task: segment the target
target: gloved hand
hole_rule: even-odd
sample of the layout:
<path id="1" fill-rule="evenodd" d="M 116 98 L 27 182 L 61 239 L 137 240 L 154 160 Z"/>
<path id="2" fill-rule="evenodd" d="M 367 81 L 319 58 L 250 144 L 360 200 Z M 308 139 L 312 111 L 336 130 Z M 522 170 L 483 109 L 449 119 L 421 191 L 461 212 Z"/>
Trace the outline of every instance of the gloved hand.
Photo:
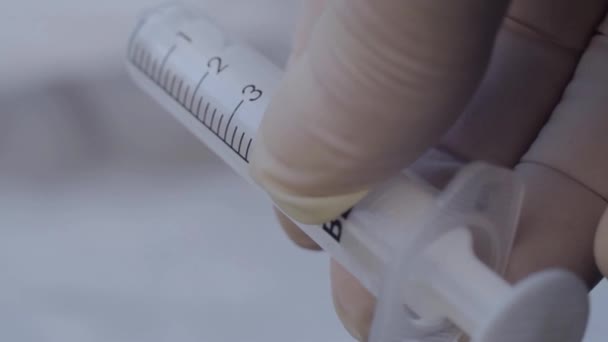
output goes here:
<path id="1" fill-rule="evenodd" d="M 516 281 L 532 272 L 557 265 L 578 273 L 591 288 L 600 278 L 593 251 L 595 237 L 597 264 L 608 272 L 608 218 L 595 235 L 608 198 L 608 19 L 603 25 L 602 34 L 596 31 L 606 14 L 608 0 L 569 1 L 565 0 L 475 0 L 453 1 L 422 0 L 308 0 L 285 78 L 263 121 L 252 159 L 252 174 L 287 214 L 303 223 L 318 224 L 338 216 L 378 183 L 409 167 L 438 187 L 443 187 L 460 167 L 471 160 L 482 160 L 514 169 L 527 187 L 521 221 L 507 275 L 509 281 Z M 353 277 L 333 262 L 331 276 L 335 307 L 347 330 L 359 340 L 366 340 L 375 299 L 361 287 Z M 281 214 L 282 226 L 297 244 L 313 249 L 318 247 Z"/>

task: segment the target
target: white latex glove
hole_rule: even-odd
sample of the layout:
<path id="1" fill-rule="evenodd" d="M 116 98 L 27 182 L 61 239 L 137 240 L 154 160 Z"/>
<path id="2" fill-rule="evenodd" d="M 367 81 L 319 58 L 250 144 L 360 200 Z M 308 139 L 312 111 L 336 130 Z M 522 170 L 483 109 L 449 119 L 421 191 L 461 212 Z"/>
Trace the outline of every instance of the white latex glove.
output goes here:
<path id="1" fill-rule="evenodd" d="M 264 119 L 252 159 L 252 174 L 287 214 L 304 223 L 321 223 L 338 216 L 378 183 L 409 167 L 440 188 L 464 163 L 477 159 L 513 168 L 528 186 L 523 213 L 507 276 L 513 282 L 535 271 L 554 266 L 570 268 L 593 286 L 600 277 L 594 261 L 593 248 L 594 237 L 608 197 L 608 28 L 599 34 L 595 31 L 606 13 L 608 0 L 525 0 L 505 1 L 468 0 L 458 1 L 420 0 L 307 0 L 287 74 Z M 336 310 L 352 336 L 365 341 L 375 300 L 342 267 L 332 263 L 332 286 Z M 311 249 L 317 246 L 282 215 L 278 215 L 289 236 L 300 245 Z M 598 234 L 598 261 L 608 269 L 608 228 Z"/>

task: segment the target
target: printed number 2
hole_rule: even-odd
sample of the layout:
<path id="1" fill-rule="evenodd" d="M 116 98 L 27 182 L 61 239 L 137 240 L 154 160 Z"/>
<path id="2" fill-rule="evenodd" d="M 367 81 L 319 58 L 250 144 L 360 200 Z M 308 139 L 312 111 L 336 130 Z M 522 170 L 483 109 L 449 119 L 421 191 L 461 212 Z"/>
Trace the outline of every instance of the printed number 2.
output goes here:
<path id="1" fill-rule="evenodd" d="M 229 65 L 227 64 L 224 65 L 222 60 L 221 58 L 216 56 L 209 59 L 208 64 L 207 62 L 208 67 L 214 69 L 215 71 L 218 75 L 226 69 Z"/>
<path id="2" fill-rule="evenodd" d="M 250 96 L 249 97 L 249 101 L 253 102 L 259 100 L 263 94 L 262 90 L 257 89 L 255 85 L 251 84 L 243 88 L 242 93 L 244 95 Z"/>

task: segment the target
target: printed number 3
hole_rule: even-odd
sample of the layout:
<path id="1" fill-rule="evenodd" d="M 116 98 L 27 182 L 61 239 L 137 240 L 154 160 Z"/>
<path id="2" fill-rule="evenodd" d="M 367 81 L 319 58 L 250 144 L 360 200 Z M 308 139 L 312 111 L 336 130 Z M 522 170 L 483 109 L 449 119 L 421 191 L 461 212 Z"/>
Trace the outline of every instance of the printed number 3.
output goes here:
<path id="1" fill-rule="evenodd" d="M 262 90 L 257 89 L 255 85 L 247 85 L 247 86 L 243 88 L 242 93 L 243 95 L 247 95 L 249 97 L 249 101 L 253 102 L 254 101 L 258 101 L 256 100 L 260 99 L 263 94 Z"/>

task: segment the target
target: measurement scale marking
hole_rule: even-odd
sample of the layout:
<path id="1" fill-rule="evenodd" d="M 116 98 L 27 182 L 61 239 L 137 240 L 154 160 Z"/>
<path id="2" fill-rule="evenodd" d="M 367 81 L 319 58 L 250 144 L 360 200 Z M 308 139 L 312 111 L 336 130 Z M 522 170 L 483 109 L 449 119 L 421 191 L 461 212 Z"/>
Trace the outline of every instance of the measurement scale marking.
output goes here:
<path id="1" fill-rule="evenodd" d="M 164 69 L 168 60 L 175 50 L 176 49 L 176 45 L 175 44 L 171 46 L 171 47 L 166 54 L 163 59 L 159 71 L 160 69 L 159 79 L 161 78 L 164 71 Z"/>
<path id="2" fill-rule="evenodd" d="M 140 54 L 140 63 L 142 67 L 143 70 L 147 70 L 146 65 L 147 53 L 145 49 L 146 48 L 142 48 Z"/>
<path id="3" fill-rule="evenodd" d="M 198 101 L 197 109 L 195 117 L 196 116 L 198 119 L 200 116 L 200 109 L 201 103 L 203 99 L 203 97 L 201 96 Z"/>
<path id="4" fill-rule="evenodd" d="M 176 78 L 176 75 L 173 75 L 172 78 L 171 84 L 168 90 L 171 95 L 172 98 L 175 99 L 174 90 L 174 86 Z"/>
<path id="5" fill-rule="evenodd" d="M 218 125 L 217 132 L 219 135 L 220 128 L 221 130 L 221 126 L 224 116 L 224 115 L 223 113 L 220 117 L 220 118 Z M 223 139 L 225 139 L 224 137 Z"/>
<path id="6" fill-rule="evenodd" d="M 212 117 L 210 125 L 210 129 L 213 130 L 213 125 L 215 117 L 217 110 L 218 109 L 214 108 L 212 113 Z"/>
<path id="7" fill-rule="evenodd" d="M 245 155 L 245 159 L 248 159 L 249 152 L 252 142 L 253 139 L 250 138 L 246 149 Z"/>
<path id="8" fill-rule="evenodd" d="M 184 104 L 189 101 L 187 101 L 190 90 L 190 86 L 186 86 L 185 95 L 183 101 L 182 105 L 183 104 Z"/>
<path id="9" fill-rule="evenodd" d="M 210 103 L 208 101 L 207 104 L 205 107 L 203 121 L 203 122 L 206 126 L 206 119 L 208 112 Z"/>
<path id="10" fill-rule="evenodd" d="M 150 67 L 151 69 L 152 57 L 149 51 L 145 50 L 146 52 L 145 67 L 144 67 L 147 72 L 149 73 Z"/>
<path id="11" fill-rule="evenodd" d="M 152 82 L 162 89 L 165 93 L 171 97 L 173 97 L 171 93 L 167 88 L 166 85 L 169 79 L 170 70 L 167 70 L 165 74 L 165 79 L 164 86 L 161 82 L 161 77 L 165 66 L 168 59 L 175 49 L 175 44 L 164 57 L 159 70 L 159 75 L 158 79 L 154 79 L 154 75 L 149 75 L 134 59 L 133 57 L 132 64 Z M 232 139 L 229 144 L 225 137 L 222 137 L 219 133 L 214 131 L 210 126 L 203 122 L 204 126 L 229 148 L 236 153 L 237 156 L 245 162 L 249 163 L 248 157 L 241 154 L 242 143 L 246 132 L 242 132 L 238 149 L 234 145 L 234 139 L 239 126 L 235 126 Z M 186 106 L 178 101 L 179 105 L 190 114 L 198 118 L 199 116 L 200 107 L 203 101 L 203 96 L 201 96 L 198 102 L 196 114 Z M 209 110 L 210 102 L 207 102 L 205 110 L 204 119 L 202 120 L 206 120 L 206 116 Z M 207 73 L 199 80 L 199 86 L 206 77 Z M 253 139 L 249 138 L 248 149 Z M 195 97 L 195 93 L 193 93 L 193 100 Z"/>
<path id="12" fill-rule="evenodd" d="M 156 61 L 153 56 L 152 53 L 149 53 L 150 56 L 149 65 L 147 69 L 148 73 L 148 75 L 152 75 L 155 73 L 153 72 L 156 67 Z"/>
<path id="13" fill-rule="evenodd" d="M 196 86 L 193 94 L 193 98 L 195 97 L 201 85 L 207 77 L 209 74 L 208 70 L 201 78 Z M 190 107 L 192 108 L 193 103 L 192 102 Z"/>
<path id="14" fill-rule="evenodd" d="M 162 87 L 166 92 L 167 90 L 167 85 L 169 81 L 169 77 L 170 71 L 166 71 L 164 75 L 164 79 L 162 83 Z"/>
<path id="15" fill-rule="evenodd" d="M 241 147 L 245 133 L 243 131 L 242 133 L 239 144 L 238 151 L 238 152 L 240 156 Z"/>
<path id="16" fill-rule="evenodd" d="M 177 100 L 181 103 L 179 104 L 183 104 L 180 99 L 181 97 L 181 92 L 183 84 L 183 79 L 180 79 L 177 92 Z"/>
<path id="17" fill-rule="evenodd" d="M 143 26 L 147 23 L 148 18 L 143 18 L 143 19 L 139 21 L 136 27 L 130 37 L 128 45 L 129 47 L 130 52 L 133 56 L 132 52 L 134 45 L 135 40 Z"/>
<path id="18" fill-rule="evenodd" d="M 233 146 L 234 144 L 234 139 L 236 135 L 238 129 L 238 125 L 235 125 L 235 126 L 232 137 L 230 145 Z"/>
<path id="19" fill-rule="evenodd" d="M 224 136 L 224 140 L 225 138 L 226 140 L 229 127 L 235 115 L 244 102 L 244 100 L 241 100 L 235 108 L 231 114 L 225 129 Z"/>

